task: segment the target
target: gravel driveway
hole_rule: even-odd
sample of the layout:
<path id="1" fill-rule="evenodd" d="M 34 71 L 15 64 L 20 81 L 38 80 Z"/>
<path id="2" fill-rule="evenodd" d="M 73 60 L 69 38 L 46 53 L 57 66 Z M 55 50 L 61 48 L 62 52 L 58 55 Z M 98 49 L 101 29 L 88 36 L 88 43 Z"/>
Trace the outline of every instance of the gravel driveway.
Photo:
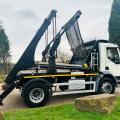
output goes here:
<path id="1" fill-rule="evenodd" d="M 9 96 L 8 95 L 4 101 L 4 105 L 2 106 L 0 106 L 0 110 L 3 111 L 16 110 L 14 109 L 28 108 L 24 103 L 24 102 L 20 94 L 19 90 L 17 90 L 15 89 Z M 87 94 L 76 94 L 72 95 L 68 95 L 56 96 L 51 97 L 47 105 L 45 106 L 47 106 L 65 103 L 72 102 L 74 101 L 74 99 L 82 96 L 89 95 Z M 116 89 L 116 94 L 119 95 L 120 95 L 120 87 Z"/>

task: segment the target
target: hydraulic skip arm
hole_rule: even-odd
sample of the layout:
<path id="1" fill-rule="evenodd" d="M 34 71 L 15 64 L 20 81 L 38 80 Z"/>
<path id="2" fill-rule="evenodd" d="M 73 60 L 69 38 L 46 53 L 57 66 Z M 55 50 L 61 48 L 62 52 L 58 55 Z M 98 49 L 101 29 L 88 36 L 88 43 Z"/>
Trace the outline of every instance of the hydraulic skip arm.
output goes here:
<path id="1" fill-rule="evenodd" d="M 34 66 L 35 65 L 34 58 L 35 50 L 39 41 L 45 32 L 48 28 L 48 27 L 51 23 L 51 21 L 52 21 L 55 16 L 56 18 L 56 12 L 57 12 L 56 10 L 52 10 L 48 16 L 44 21 L 40 28 L 39 28 L 37 32 L 28 46 L 18 61 L 9 74 L 5 80 L 6 85 L 6 89 L 5 90 L 0 96 L 0 103 L 2 106 L 2 102 L 5 97 L 14 89 L 19 82 L 17 80 L 17 75 L 19 71 L 27 69 Z"/>

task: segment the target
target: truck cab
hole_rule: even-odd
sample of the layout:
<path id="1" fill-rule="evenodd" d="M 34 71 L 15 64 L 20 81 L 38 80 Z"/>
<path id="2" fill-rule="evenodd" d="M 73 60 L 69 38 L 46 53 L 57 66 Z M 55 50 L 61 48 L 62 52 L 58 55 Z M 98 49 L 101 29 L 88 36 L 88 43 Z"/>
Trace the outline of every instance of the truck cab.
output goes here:
<path id="1" fill-rule="evenodd" d="M 100 63 L 99 67 L 100 65 L 99 70 L 102 71 L 108 71 L 116 78 L 117 84 L 120 80 L 120 52 L 118 46 L 115 44 L 111 43 L 107 42 L 109 43 L 99 43 L 99 65 Z"/>

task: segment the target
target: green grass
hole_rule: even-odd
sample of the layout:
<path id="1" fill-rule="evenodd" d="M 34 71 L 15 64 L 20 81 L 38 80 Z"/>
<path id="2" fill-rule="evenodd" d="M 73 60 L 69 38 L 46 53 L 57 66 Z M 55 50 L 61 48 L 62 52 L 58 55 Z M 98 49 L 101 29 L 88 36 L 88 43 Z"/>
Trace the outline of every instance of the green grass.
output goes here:
<path id="1" fill-rule="evenodd" d="M 6 76 L 7 75 L 0 75 L 0 82 L 1 84 L 4 80 Z"/>
<path id="2" fill-rule="evenodd" d="M 32 109 L 18 110 L 10 112 L 5 112 L 4 115 L 5 120 L 120 120 L 120 96 L 118 99 L 118 102 L 113 112 L 110 114 L 105 113 L 105 114 L 100 113 L 88 112 L 79 112 L 75 109 L 74 104 L 66 104 L 50 107 L 36 108 Z"/>

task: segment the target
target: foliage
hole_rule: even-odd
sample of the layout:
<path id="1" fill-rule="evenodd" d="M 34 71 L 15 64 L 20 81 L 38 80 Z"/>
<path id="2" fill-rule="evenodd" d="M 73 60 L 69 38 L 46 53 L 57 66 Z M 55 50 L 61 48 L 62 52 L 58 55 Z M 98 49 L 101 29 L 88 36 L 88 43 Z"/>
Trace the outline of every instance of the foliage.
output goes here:
<path id="1" fill-rule="evenodd" d="M 10 44 L 8 38 L 5 33 L 4 29 L 2 29 L 4 28 L 0 29 L 0 61 L 5 64 L 6 62 L 7 64 L 7 61 L 10 56 Z"/>
<path id="2" fill-rule="evenodd" d="M 6 77 L 6 75 L 0 75 L 0 83 L 2 83 Z"/>
<path id="3" fill-rule="evenodd" d="M 5 31 L 1 25 L 0 28 L 0 73 L 2 71 L 3 72 L 4 70 L 4 74 L 7 74 L 10 68 L 9 66 L 10 66 L 11 55 L 10 54 L 10 44 L 7 36 L 5 32 Z"/>
<path id="4" fill-rule="evenodd" d="M 109 40 L 114 43 L 117 43 L 119 46 L 120 48 L 120 0 L 114 0 L 112 5 L 111 16 L 109 20 Z"/>
<path id="5" fill-rule="evenodd" d="M 5 120 L 119 120 L 120 118 L 120 98 L 119 96 L 117 104 L 114 110 L 111 114 L 106 114 L 90 112 L 78 112 L 75 108 L 73 104 L 65 104 L 56 106 L 40 108 L 31 109 L 19 110 L 4 113 L 4 116 Z"/>

